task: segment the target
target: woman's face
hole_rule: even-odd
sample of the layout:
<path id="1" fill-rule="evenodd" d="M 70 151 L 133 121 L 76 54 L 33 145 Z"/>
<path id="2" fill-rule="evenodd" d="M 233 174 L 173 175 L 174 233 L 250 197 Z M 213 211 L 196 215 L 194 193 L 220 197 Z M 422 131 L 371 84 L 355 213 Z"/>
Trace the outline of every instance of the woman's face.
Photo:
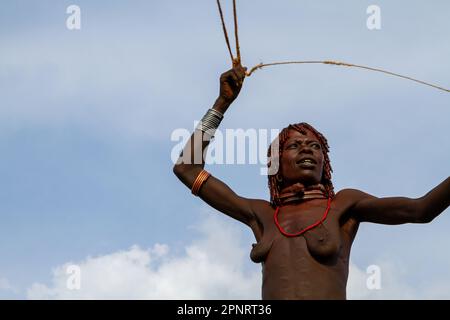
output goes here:
<path id="1" fill-rule="evenodd" d="M 322 178 L 324 157 L 321 144 L 311 132 L 307 130 L 305 135 L 295 130 L 289 130 L 289 137 L 283 146 L 281 157 L 281 172 L 283 179 L 283 187 L 299 182 L 306 186 L 320 183 Z"/>

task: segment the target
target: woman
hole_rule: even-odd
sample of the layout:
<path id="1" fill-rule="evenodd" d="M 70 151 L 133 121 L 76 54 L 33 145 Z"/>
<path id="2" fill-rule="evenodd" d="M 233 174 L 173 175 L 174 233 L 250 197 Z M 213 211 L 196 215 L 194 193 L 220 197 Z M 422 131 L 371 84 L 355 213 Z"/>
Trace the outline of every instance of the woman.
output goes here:
<path id="1" fill-rule="evenodd" d="M 270 155 L 270 167 L 277 160 L 280 166 L 277 172 L 269 176 L 270 201 L 243 198 L 233 192 L 228 186 L 205 171 L 203 155 L 224 114 L 240 92 L 245 76 L 246 69 L 239 65 L 220 76 L 220 94 L 213 107 L 206 114 L 186 145 L 173 171 L 183 183 L 208 204 L 227 215 L 244 223 L 251 228 L 257 241 L 251 253 L 252 261 L 263 263 L 262 299 L 345 299 L 351 246 L 361 221 L 384 224 L 429 223 L 450 205 L 450 177 L 418 200 L 402 197 L 378 198 L 358 190 L 344 189 L 335 194 L 331 180 L 331 166 L 329 161 L 327 140 L 311 126 L 303 123 L 284 128 L 276 140 L 278 148 Z"/>

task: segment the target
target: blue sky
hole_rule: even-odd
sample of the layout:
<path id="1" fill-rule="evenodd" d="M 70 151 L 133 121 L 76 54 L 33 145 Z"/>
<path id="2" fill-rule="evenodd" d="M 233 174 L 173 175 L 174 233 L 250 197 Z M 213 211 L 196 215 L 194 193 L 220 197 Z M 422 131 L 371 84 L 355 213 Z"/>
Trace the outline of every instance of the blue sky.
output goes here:
<path id="1" fill-rule="evenodd" d="M 69 262 L 84 264 L 91 257 L 101 257 L 138 247 L 144 250 L 161 243 L 171 248 L 171 261 L 185 257 L 185 250 L 201 239 L 201 248 L 207 251 L 209 234 L 195 229 L 212 215 L 226 231 L 230 227 L 242 239 L 235 245 L 245 252 L 241 269 L 253 275 L 260 269 L 247 258 L 253 238 L 249 230 L 207 208 L 173 176 L 170 154 L 175 143 L 169 138 L 176 128 L 192 129 L 193 125 L 213 103 L 218 93 L 218 76 L 230 67 L 215 1 L 60 1 L 6 1 L 0 3 L 0 254 L 0 298 L 34 298 L 29 289 L 37 282 L 49 290 L 56 287 L 54 269 Z M 353 187 L 380 196 L 421 196 L 449 176 L 450 150 L 448 142 L 450 107 L 449 94 L 410 82 L 360 70 L 315 65 L 276 67 L 259 71 L 247 79 L 239 98 L 229 110 L 222 124 L 223 128 L 281 129 L 289 123 L 307 121 L 324 133 L 330 142 L 335 188 Z M 247 1 L 238 1 L 243 64 L 250 67 L 263 61 L 332 59 L 383 68 L 449 87 L 450 25 L 450 3 L 442 0 L 429 4 L 405 1 L 346 1 L 339 5 L 323 1 Z M 371 264 L 392 263 L 397 286 L 383 296 L 401 298 L 404 290 L 414 297 L 450 297 L 450 291 L 425 288 L 428 283 L 450 282 L 450 256 L 445 254 L 449 243 L 450 216 L 448 210 L 429 225 L 408 225 L 392 227 L 362 224 L 352 252 L 352 261 L 360 272 Z M 207 168 L 243 196 L 268 199 L 266 178 L 259 175 L 259 165 L 212 165 Z M 80 5 L 82 26 L 80 31 L 68 31 L 65 25 L 67 7 L 72 4 Z M 366 28 L 366 8 L 373 3 L 381 7 L 382 30 L 371 31 Z M 230 1 L 222 1 L 227 17 L 231 16 Z"/>

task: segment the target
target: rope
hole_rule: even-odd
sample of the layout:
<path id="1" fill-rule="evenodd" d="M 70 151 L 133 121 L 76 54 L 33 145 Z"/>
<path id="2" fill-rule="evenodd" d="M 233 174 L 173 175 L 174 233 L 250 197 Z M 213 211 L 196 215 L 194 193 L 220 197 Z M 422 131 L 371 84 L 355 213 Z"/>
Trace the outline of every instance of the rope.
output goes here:
<path id="1" fill-rule="evenodd" d="M 233 0 L 233 9 L 234 21 L 235 33 L 236 49 L 236 53 L 237 55 L 235 63 L 239 65 L 241 64 L 241 58 L 239 41 L 238 32 L 238 22 L 237 17 L 236 0 Z"/>
<path id="2" fill-rule="evenodd" d="M 293 64 L 324 64 L 358 68 L 390 75 L 412 81 L 421 84 L 432 87 L 436 89 L 441 90 L 445 92 L 450 92 L 450 89 L 449 89 L 436 85 L 420 80 L 382 69 L 359 65 L 336 61 L 326 60 L 324 61 L 298 61 L 276 62 L 265 64 L 261 63 L 253 67 L 250 71 L 246 73 L 246 76 L 251 76 L 253 72 L 259 69 L 270 66 Z M 233 4 L 234 26 L 235 30 L 236 50 L 237 57 L 235 59 L 233 56 L 226 28 L 223 13 L 221 7 L 220 0 L 217 0 L 220 15 L 224 34 L 227 45 L 232 61 L 234 67 L 241 65 L 241 58 L 239 41 L 238 34 L 238 24 L 237 17 L 236 0 L 233 0 Z"/>
<path id="3" fill-rule="evenodd" d="M 252 73 L 257 70 L 269 66 L 281 65 L 294 64 L 324 64 L 341 66 L 359 68 L 368 70 L 382 73 L 398 77 L 412 81 L 435 88 L 436 89 L 441 90 L 446 92 L 450 92 L 450 90 L 437 85 L 436 85 L 420 80 L 382 69 L 359 65 L 335 61 L 289 61 L 287 62 L 277 62 L 265 64 L 262 63 L 255 66 L 248 72 L 247 71 L 246 76 L 251 76 Z"/>
<path id="4" fill-rule="evenodd" d="M 222 26 L 226 42 L 231 59 L 233 61 L 235 60 L 232 53 L 231 46 L 229 40 L 225 22 L 224 19 L 223 13 L 220 2 L 221 1 L 217 0 L 218 9 L 219 11 L 222 24 Z"/>

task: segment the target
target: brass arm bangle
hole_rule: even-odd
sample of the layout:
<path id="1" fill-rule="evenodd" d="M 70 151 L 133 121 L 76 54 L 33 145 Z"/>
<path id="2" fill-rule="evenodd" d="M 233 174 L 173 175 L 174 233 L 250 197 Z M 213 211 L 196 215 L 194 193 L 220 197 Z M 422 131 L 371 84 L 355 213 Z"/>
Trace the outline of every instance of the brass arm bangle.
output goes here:
<path id="1" fill-rule="evenodd" d="M 193 195 L 198 196 L 200 189 L 206 180 L 210 177 L 210 172 L 209 174 L 206 170 L 202 170 L 196 178 L 192 186 L 191 191 Z"/>

